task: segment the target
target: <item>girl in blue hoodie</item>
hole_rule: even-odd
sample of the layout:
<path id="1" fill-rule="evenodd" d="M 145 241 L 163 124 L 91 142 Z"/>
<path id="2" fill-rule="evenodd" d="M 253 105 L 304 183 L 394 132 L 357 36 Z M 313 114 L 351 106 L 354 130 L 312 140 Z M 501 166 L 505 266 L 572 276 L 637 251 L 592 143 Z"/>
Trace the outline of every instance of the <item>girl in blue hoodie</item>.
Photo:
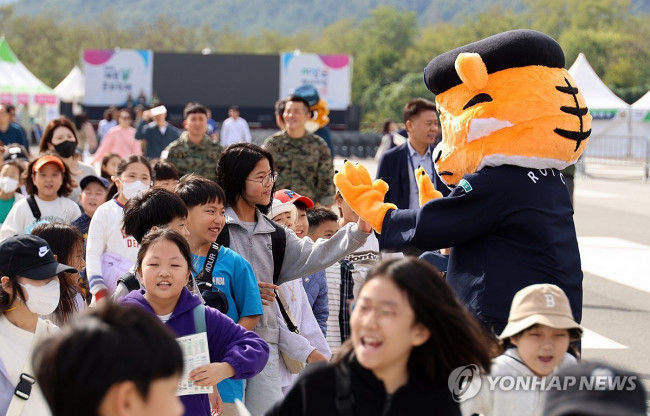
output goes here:
<path id="1" fill-rule="evenodd" d="M 196 307 L 205 309 L 205 322 L 210 358 L 210 364 L 194 368 L 189 375 L 190 379 L 196 386 L 214 386 L 223 379 L 230 378 L 241 379 L 253 377 L 263 369 L 268 359 L 269 347 L 256 333 L 246 330 L 218 311 L 207 306 L 203 307 L 199 298 L 188 291 L 187 287 L 191 271 L 191 253 L 187 241 L 177 232 L 167 229 L 150 232 L 143 240 L 139 250 L 136 264 L 145 289 L 129 293 L 121 302 L 136 305 L 155 315 L 180 337 L 196 333 L 194 315 Z M 207 394 L 181 396 L 186 415 L 210 416 L 211 412 L 211 404 Z"/>

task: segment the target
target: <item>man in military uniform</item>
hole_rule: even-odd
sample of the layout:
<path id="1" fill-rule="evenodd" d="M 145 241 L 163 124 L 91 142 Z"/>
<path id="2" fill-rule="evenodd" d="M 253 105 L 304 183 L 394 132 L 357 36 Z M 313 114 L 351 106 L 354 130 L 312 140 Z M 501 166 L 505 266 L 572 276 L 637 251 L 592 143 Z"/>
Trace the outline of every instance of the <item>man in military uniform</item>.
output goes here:
<path id="1" fill-rule="evenodd" d="M 221 145 L 215 141 L 206 134 L 207 129 L 208 109 L 204 106 L 198 103 L 188 103 L 184 110 L 184 120 L 183 125 L 186 130 L 181 135 L 178 139 L 169 144 L 162 153 L 161 158 L 173 163 L 182 175 L 193 173 L 206 177 L 212 180 L 216 180 L 216 169 L 219 157 L 223 149 Z"/>
<path id="2" fill-rule="evenodd" d="M 309 118 L 309 107 L 306 99 L 292 94 L 287 100 L 282 118 L 285 124 L 285 129 L 271 136 L 265 140 L 263 147 L 272 153 L 278 175 L 276 183 L 276 189 L 290 189 L 302 195 L 309 197 L 315 203 L 327 206 L 332 205 L 335 192 L 333 180 L 334 169 L 330 151 L 325 141 L 320 137 L 306 131 L 305 124 Z"/>

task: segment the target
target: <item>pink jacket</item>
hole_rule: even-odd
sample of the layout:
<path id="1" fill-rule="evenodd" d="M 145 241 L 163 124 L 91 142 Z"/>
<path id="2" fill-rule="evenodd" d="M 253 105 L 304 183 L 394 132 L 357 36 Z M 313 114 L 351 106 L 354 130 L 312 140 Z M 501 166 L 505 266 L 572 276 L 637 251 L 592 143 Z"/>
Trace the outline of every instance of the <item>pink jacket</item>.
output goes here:
<path id="1" fill-rule="evenodd" d="M 92 160 L 93 163 L 100 162 L 105 154 L 110 153 L 115 153 L 119 155 L 123 158 L 131 154 L 142 155 L 141 143 L 135 139 L 135 128 L 131 127 L 125 129 L 118 126 L 112 127 L 101 141 L 99 147 L 95 153 Z"/>

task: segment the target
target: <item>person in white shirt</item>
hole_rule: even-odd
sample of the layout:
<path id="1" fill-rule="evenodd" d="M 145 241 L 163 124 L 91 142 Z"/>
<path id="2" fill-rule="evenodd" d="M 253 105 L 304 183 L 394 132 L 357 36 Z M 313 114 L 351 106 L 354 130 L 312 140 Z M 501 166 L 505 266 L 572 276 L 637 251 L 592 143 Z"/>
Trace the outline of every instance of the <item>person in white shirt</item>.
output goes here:
<path id="1" fill-rule="evenodd" d="M 320 329 L 312 310 L 301 280 L 297 279 L 279 285 L 278 296 L 289 318 L 296 327 L 298 332 L 292 331 L 281 312 L 280 303 L 276 301 L 278 316 L 278 325 L 280 329 L 279 344 L 279 349 L 284 357 L 304 364 L 318 362 L 327 362 L 331 356 L 331 352 L 325 338 Z M 293 230 L 296 222 L 297 209 L 294 203 L 273 199 L 272 206 L 267 216 L 275 222 Z M 291 368 L 283 357 L 279 362 L 280 384 L 285 395 L 297 378 L 299 373 Z"/>
<path id="2" fill-rule="evenodd" d="M 58 274 L 64 272 L 75 273 L 74 268 L 57 262 L 47 242 L 39 237 L 31 235 L 22 235 L 12 237 L 0 243 L 0 328 L 0 415 L 47 416 L 52 414 L 41 392 L 38 382 L 34 383 L 35 377 L 31 362 L 35 345 L 50 335 L 60 333 L 59 328 L 51 322 L 38 317 L 51 314 L 59 306 L 60 291 Z M 26 400 L 21 399 L 18 394 L 14 394 L 15 389 L 29 395 Z M 30 387 L 31 392 L 26 390 L 26 385 Z"/>
<path id="3" fill-rule="evenodd" d="M 151 167 L 145 156 L 131 155 L 121 161 L 117 168 L 117 175 L 112 178 L 114 183 L 108 193 L 109 199 L 96 210 L 91 220 L 88 233 L 86 253 L 87 276 L 89 280 L 90 290 L 93 295 L 93 303 L 116 290 L 117 279 L 129 270 L 135 263 L 137 256 L 139 245 L 135 238 L 126 235 L 122 229 L 122 223 L 124 207 L 128 200 L 147 191 L 151 185 Z M 117 190 L 117 196 L 112 197 Z"/>
<path id="4" fill-rule="evenodd" d="M 0 229 L 0 241 L 14 235 L 27 234 L 38 222 L 59 222 L 70 223 L 81 215 L 81 211 L 78 205 L 67 197 L 72 189 L 70 172 L 60 157 L 53 155 L 45 155 L 29 164 L 28 170 L 31 174 L 27 175 L 26 181 L 27 197 L 18 201 L 13 205 Z"/>
<path id="5" fill-rule="evenodd" d="M 229 117 L 223 122 L 221 130 L 221 143 L 223 147 L 225 147 L 231 144 L 244 141 L 251 142 L 252 140 L 248 124 L 245 119 L 241 118 L 239 108 L 238 106 L 231 106 L 228 111 Z"/>

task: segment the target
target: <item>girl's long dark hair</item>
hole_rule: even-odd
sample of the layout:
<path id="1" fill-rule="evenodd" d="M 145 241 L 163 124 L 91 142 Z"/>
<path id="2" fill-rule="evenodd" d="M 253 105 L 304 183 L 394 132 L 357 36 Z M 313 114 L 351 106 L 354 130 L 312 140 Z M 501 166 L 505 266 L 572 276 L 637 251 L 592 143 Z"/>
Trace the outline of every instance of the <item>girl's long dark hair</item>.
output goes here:
<path id="1" fill-rule="evenodd" d="M 217 182 L 225 192 L 226 200 L 224 205 L 234 206 L 244 191 L 246 184 L 246 179 L 253 170 L 258 162 L 264 158 L 268 159 L 272 173 L 274 170 L 274 161 L 271 153 L 259 146 L 251 143 L 244 142 L 228 146 L 221 154 L 216 172 Z M 272 198 L 268 205 L 257 205 L 257 207 L 263 214 L 267 214 L 271 206 Z M 275 182 L 271 190 L 272 195 L 275 191 Z"/>
<path id="2" fill-rule="evenodd" d="M 390 125 L 394 122 L 390 119 L 388 119 L 383 123 L 382 130 L 382 136 L 390 133 Z"/>
<path id="3" fill-rule="evenodd" d="M 488 373 L 490 366 L 490 355 L 492 348 L 493 338 L 465 308 L 457 299 L 438 271 L 426 262 L 412 257 L 383 260 L 370 271 L 364 284 L 373 279 L 386 279 L 394 284 L 405 294 L 414 313 L 414 324 L 420 324 L 426 327 L 431 335 L 424 344 L 413 348 L 408 363 L 409 374 L 419 376 L 432 382 L 446 382 L 451 372 L 458 367 L 475 364 Z M 335 364 L 349 360 L 355 353 L 350 339 L 341 346 Z"/>
<path id="4" fill-rule="evenodd" d="M 83 236 L 77 228 L 69 224 L 57 222 L 39 224 L 30 233 L 46 240 L 52 251 L 57 257 L 57 261 L 64 264 L 70 264 L 76 248 L 83 247 L 84 240 Z M 53 321 L 58 325 L 67 324 L 78 309 L 75 301 L 75 297 L 78 291 L 76 278 L 75 274 L 62 272 L 58 274 L 60 287 L 60 299 L 59 304 L 53 315 Z"/>
<path id="5" fill-rule="evenodd" d="M 13 293 L 9 293 L 4 290 L 0 284 L 0 311 L 4 312 L 12 307 L 12 305 L 17 298 L 24 301 L 25 298 L 23 290 L 19 283 L 17 281 L 17 275 L 8 275 L 10 280 L 10 284 L 13 290 Z M 4 271 L 0 270 L 0 277 L 6 274 Z"/>

